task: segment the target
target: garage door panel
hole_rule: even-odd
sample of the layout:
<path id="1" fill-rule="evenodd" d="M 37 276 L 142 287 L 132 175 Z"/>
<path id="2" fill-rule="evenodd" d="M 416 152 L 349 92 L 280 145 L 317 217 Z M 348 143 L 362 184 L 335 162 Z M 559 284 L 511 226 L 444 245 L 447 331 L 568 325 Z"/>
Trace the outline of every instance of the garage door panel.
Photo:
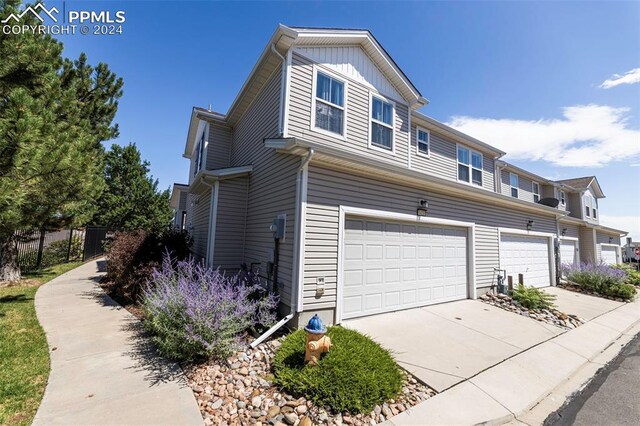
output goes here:
<path id="1" fill-rule="evenodd" d="M 539 287 L 550 286 L 549 238 L 542 236 L 524 236 L 508 234 L 502 234 L 500 244 L 500 259 L 501 269 L 507 270 L 507 274 L 517 278 L 518 274 L 523 274 L 525 285 Z"/>
<path id="2" fill-rule="evenodd" d="M 609 246 L 601 245 L 601 261 L 607 264 L 614 264 L 618 263 L 617 256 L 617 248 L 613 246 Z"/>
<path id="3" fill-rule="evenodd" d="M 426 304 L 467 298 L 467 233 L 466 229 L 431 226 L 374 220 L 349 218 L 345 223 L 345 254 L 343 267 L 345 284 L 343 290 L 344 297 L 343 318 L 347 318 L 421 306 Z"/>
<path id="4" fill-rule="evenodd" d="M 576 264 L 578 259 L 577 252 L 576 247 L 577 249 L 577 241 L 573 240 L 560 240 L 560 252 L 561 262 L 564 264 Z"/>

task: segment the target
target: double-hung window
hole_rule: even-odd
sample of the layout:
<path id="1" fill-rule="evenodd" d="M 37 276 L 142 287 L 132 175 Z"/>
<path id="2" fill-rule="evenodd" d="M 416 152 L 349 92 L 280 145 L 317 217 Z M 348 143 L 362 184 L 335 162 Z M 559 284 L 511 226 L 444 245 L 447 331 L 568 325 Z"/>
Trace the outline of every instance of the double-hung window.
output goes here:
<path id="1" fill-rule="evenodd" d="M 421 128 L 417 128 L 416 132 L 417 146 L 417 152 L 420 154 L 429 155 L 430 145 L 430 132 Z"/>
<path id="2" fill-rule="evenodd" d="M 538 203 L 540 200 L 540 188 L 539 183 L 535 182 L 532 182 L 532 187 L 533 199 L 534 203 Z"/>
<path id="3" fill-rule="evenodd" d="M 518 198 L 519 188 L 519 176 L 513 173 L 510 173 L 510 178 L 511 196 L 515 198 Z"/>
<path id="4" fill-rule="evenodd" d="M 205 142 L 205 138 L 206 128 L 204 132 L 203 132 L 196 148 L 196 157 L 195 162 L 194 175 L 196 175 L 202 168 L 204 154 Z"/>
<path id="5" fill-rule="evenodd" d="M 589 195 L 585 195 L 583 198 L 585 207 L 585 213 L 586 217 L 591 217 L 591 198 Z"/>
<path id="6" fill-rule="evenodd" d="M 566 196 L 565 191 L 560 190 L 560 202 L 562 206 L 566 205 Z"/>
<path id="7" fill-rule="evenodd" d="M 372 95 L 371 102 L 370 137 L 370 141 L 373 146 L 389 150 L 393 150 L 393 124 L 394 108 L 393 104 L 379 97 Z"/>
<path id="8" fill-rule="evenodd" d="M 316 82 L 315 105 L 315 127 L 327 131 L 344 136 L 344 121 L 345 105 L 344 100 L 345 94 L 343 82 L 336 79 L 321 72 L 317 72 Z"/>
<path id="9" fill-rule="evenodd" d="M 483 159 L 482 154 L 461 146 L 458 146 L 457 152 L 458 170 L 458 180 L 477 185 L 482 187 L 482 171 Z"/>
<path id="10" fill-rule="evenodd" d="M 592 207 L 592 211 L 593 219 L 597 219 L 597 200 L 593 197 L 591 197 Z"/>

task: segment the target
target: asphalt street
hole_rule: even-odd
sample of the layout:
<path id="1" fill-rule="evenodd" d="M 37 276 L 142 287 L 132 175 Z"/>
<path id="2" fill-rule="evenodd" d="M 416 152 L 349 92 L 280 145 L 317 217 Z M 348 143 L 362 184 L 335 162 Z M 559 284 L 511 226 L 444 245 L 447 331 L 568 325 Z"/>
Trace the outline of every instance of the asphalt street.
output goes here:
<path id="1" fill-rule="evenodd" d="M 619 426 L 640 424 L 640 333 L 627 345 L 614 361 L 599 371 L 597 375 L 585 389 L 562 408 L 548 417 L 545 422 L 545 426 L 561 426 L 570 425 L 585 426 L 612 425 Z"/>

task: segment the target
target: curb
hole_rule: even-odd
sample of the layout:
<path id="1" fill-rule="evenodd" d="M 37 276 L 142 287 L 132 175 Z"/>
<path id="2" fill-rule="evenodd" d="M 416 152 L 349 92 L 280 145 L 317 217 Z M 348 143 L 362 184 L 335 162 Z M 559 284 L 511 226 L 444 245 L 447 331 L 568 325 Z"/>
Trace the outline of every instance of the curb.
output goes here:
<path id="1" fill-rule="evenodd" d="M 596 372 L 613 359 L 633 336 L 640 332 L 640 301 L 628 303 L 599 316 L 577 328 L 557 336 L 515 356 L 435 396 L 388 420 L 383 424 L 388 426 L 442 424 L 454 425 L 461 424 L 483 424 L 488 425 L 515 424 L 542 424 L 549 413 L 555 411 L 573 394 L 586 386 Z"/>

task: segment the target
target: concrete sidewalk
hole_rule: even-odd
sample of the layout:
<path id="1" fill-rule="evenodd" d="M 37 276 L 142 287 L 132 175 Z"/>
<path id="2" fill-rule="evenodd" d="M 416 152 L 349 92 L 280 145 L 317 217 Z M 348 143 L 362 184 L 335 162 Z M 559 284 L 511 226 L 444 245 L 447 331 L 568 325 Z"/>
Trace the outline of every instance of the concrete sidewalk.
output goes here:
<path id="1" fill-rule="evenodd" d="M 104 274 L 99 271 L 100 262 L 92 261 L 43 285 L 36 294 L 35 305 L 38 318 L 46 333 L 50 350 L 51 370 L 44 397 L 34 420 L 34 425 L 71 424 L 174 424 L 195 425 L 203 423 L 196 401 L 191 390 L 186 384 L 179 367 L 156 356 L 148 340 L 143 334 L 138 320 L 103 293 L 95 282 Z"/>
<path id="2" fill-rule="evenodd" d="M 575 298 L 582 311 L 582 317 L 590 321 L 576 329 L 565 332 L 528 349 L 468 379 L 387 421 L 386 425 L 444 425 L 502 424 L 512 421 L 517 425 L 519 419 L 529 424 L 541 424 L 547 414 L 553 410 L 546 411 L 544 405 L 551 406 L 561 405 L 571 393 L 579 389 L 601 367 L 615 357 L 622 346 L 640 332 L 640 300 L 631 303 L 612 305 L 606 300 L 584 295 L 579 297 L 559 289 L 553 289 L 559 295 L 558 304 L 561 309 L 572 312 L 565 304 Z M 535 415 L 531 415 L 530 409 L 538 404 L 540 408 Z M 605 311 L 595 315 L 594 310 Z"/>

